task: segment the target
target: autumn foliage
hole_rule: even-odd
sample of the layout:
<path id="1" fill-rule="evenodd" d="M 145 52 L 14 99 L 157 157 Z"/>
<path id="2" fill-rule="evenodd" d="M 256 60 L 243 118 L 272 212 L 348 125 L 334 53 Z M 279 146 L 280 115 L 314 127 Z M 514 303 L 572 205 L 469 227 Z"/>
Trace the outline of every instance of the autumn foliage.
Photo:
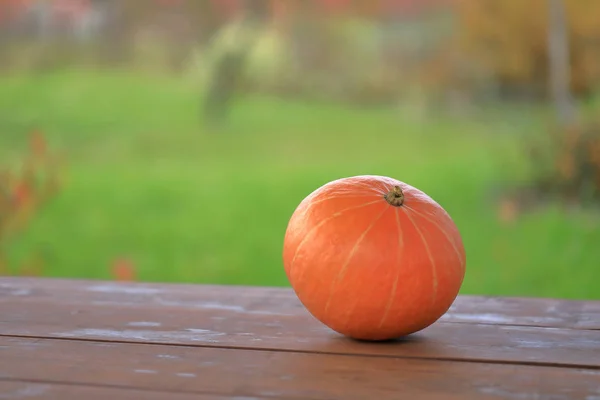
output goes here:
<path id="1" fill-rule="evenodd" d="M 60 187 L 58 158 L 49 152 L 46 140 L 41 131 L 36 130 L 30 133 L 29 147 L 18 168 L 10 168 L 6 166 L 0 166 L 0 274 L 8 274 L 8 267 L 5 252 L 8 241 L 26 229 L 40 210 L 58 191 Z M 23 275 L 37 275 L 41 273 L 42 266 L 39 257 L 32 257 L 32 259 L 19 267 L 19 273 Z"/>
<path id="2" fill-rule="evenodd" d="M 57 155 L 49 151 L 47 141 L 43 133 L 37 129 L 30 133 L 28 146 L 17 167 L 0 166 L 0 276 L 12 273 L 23 276 L 39 276 L 43 274 L 45 261 L 39 252 L 34 252 L 26 257 L 24 261 L 15 266 L 10 267 L 7 258 L 7 250 L 10 243 L 27 229 L 49 201 L 56 196 L 61 188 L 61 163 Z M 124 257 L 116 257 L 108 266 L 108 272 L 112 279 L 119 281 L 134 281 L 138 279 L 136 266 L 132 260 Z"/>
<path id="3" fill-rule="evenodd" d="M 550 129 L 547 134 L 538 136 L 525 142 L 525 156 L 530 168 L 531 177 L 529 183 L 512 188 L 503 188 L 497 207 L 498 218 L 502 223 L 509 224 L 515 222 L 520 215 L 537 207 L 541 203 L 558 202 L 568 206 L 583 207 L 597 206 L 600 202 L 600 121 L 597 117 L 584 120 L 572 126 Z"/>
<path id="4" fill-rule="evenodd" d="M 547 44 L 548 20 L 548 2 L 544 0 L 521 1 L 517 0 L 460 0 L 456 4 L 459 17 L 460 43 L 462 49 L 467 51 L 473 60 L 491 73 L 493 77 L 502 87 L 514 89 L 525 88 L 537 96 L 546 94 L 548 77 L 548 48 Z M 600 83 L 600 25 L 597 20 L 600 13 L 600 1 L 565 1 L 571 57 L 571 82 L 574 93 L 580 96 L 592 93 Z"/>
<path id="5" fill-rule="evenodd" d="M 110 273 L 113 279 L 117 281 L 134 281 L 138 280 L 136 267 L 134 263 L 130 260 L 126 258 L 117 258 L 111 263 Z"/>
<path id="6" fill-rule="evenodd" d="M 534 166 L 545 165 L 549 168 L 536 170 L 538 191 L 542 193 L 560 197 L 571 202 L 583 203 L 600 202 L 600 119 L 587 120 L 572 127 L 560 129 L 554 135 L 554 146 L 546 146 L 543 151 L 533 151 L 531 160 Z"/>

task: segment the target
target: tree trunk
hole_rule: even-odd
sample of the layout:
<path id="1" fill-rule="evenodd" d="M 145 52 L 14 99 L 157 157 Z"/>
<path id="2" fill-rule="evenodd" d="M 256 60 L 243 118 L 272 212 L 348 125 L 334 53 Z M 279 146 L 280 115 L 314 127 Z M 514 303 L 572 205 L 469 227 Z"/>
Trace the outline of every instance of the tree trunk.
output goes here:
<path id="1" fill-rule="evenodd" d="M 566 16 L 565 4 L 563 0 L 548 0 L 548 13 L 549 17 L 548 26 L 548 48 L 549 76 L 551 93 L 559 123 L 564 127 L 571 126 L 575 121 L 575 105 L 571 91 L 570 80 L 571 76 L 570 63 L 570 54 Z"/>
<path id="2" fill-rule="evenodd" d="M 244 5 L 242 19 L 241 23 L 244 31 L 250 36 L 235 45 L 233 49 L 228 49 L 216 62 L 212 78 L 210 82 L 203 106 L 203 111 L 205 119 L 209 124 L 219 124 L 224 122 L 230 110 L 232 101 L 239 86 L 246 64 L 247 58 L 254 42 L 256 29 L 264 20 L 268 14 L 268 8 L 269 2 L 265 0 L 245 0 Z"/>

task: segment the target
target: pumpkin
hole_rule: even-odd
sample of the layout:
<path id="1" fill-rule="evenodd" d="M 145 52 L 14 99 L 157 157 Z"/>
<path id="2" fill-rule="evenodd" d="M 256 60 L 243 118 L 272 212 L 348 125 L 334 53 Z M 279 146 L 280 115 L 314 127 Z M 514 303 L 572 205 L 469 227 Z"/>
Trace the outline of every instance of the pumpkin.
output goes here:
<path id="1" fill-rule="evenodd" d="M 416 188 L 390 177 L 367 175 L 338 179 L 321 186 L 301 201 L 291 216 L 285 233 L 283 249 L 283 263 L 286 275 L 295 293 L 308 312 L 331 329 L 350 338 L 375 341 L 395 339 L 422 330 L 435 322 L 448 310 L 458 294 L 465 274 L 466 254 L 459 230 L 448 213 L 428 195 Z"/>

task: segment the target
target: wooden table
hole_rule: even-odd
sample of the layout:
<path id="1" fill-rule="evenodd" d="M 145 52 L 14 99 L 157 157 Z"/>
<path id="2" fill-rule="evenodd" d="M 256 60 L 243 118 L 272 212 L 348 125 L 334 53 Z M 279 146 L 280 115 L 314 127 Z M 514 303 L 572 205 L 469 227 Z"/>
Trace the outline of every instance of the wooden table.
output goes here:
<path id="1" fill-rule="evenodd" d="M 405 339 L 386 343 L 358 342 L 336 334 L 310 316 L 289 288 L 274 288 L 128 283 L 28 278 L 0 278 L 0 399 L 141 399 L 207 400 L 310 399 L 427 399 L 600 400 L 600 301 L 593 302 L 461 296 L 442 319 L 430 327 Z"/>

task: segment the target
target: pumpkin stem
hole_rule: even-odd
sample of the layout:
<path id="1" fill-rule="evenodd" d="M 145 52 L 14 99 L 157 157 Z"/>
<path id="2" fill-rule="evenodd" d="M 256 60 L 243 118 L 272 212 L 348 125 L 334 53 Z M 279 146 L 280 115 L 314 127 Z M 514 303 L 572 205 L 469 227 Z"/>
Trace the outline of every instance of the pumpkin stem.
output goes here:
<path id="1" fill-rule="evenodd" d="M 398 207 L 402 205 L 404 201 L 404 195 L 402 190 L 400 186 L 393 186 L 395 187 L 384 196 L 385 199 L 390 205 Z"/>

